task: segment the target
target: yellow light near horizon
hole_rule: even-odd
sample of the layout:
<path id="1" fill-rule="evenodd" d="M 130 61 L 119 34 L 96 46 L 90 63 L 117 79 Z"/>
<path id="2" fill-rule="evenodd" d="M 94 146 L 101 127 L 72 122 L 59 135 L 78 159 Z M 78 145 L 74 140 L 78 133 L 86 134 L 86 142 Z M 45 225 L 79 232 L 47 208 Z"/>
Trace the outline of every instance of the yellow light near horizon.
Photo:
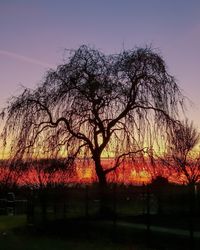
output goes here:
<path id="1" fill-rule="evenodd" d="M 10 152 L 7 150 L 1 150 L 0 153 L 0 160 L 8 160 L 10 157 Z"/>
<path id="2" fill-rule="evenodd" d="M 88 169 L 85 170 L 82 176 L 82 178 L 91 178 L 92 176 L 92 170 L 88 168 Z"/>
<path id="3" fill-rule="evenodd" d="M 133 179 L 135 181 L 145 182 L 149 181 L 151 177 L 150 173 L 147 173 L 149 172 L 145 170 L 137 171 L 133 169 L 132 171 L 131 169 L 131 175 L 130 173 L 131 179 Z"/>

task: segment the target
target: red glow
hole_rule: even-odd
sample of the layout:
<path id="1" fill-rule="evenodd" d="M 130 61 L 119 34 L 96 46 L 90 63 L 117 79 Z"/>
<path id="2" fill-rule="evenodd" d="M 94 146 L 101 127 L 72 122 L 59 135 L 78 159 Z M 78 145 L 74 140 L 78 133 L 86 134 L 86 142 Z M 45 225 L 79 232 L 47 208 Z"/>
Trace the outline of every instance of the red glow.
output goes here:
<path id="1" fill-rule="evenodd" d="M 92 183 L 98 181 L 95 171 L 95 167 L 90 161 L 84 162 L 80 160 L 76 164 L 74 173 L 69 175 L 67 171 L 60 170 L 53 173 L 45 171 L 42 167 L 31 166 L 27 171 L 23 172 L 19 175 L 14 171 L 10 172 L 7 168 L 0 167 L 0 182 L 4 182 L 10 178 L 11 182 L 15 182 L 20 185 L 46 185 L 49 183 L 53 184 L 60 183 Z M 182 183 L 186 183 L 186 179 L 184 175 L 179 173 L 176 171 L 163 166 L 157 166 L 156 168 L 151 165 L 145 164 L 140 162 L 134 163 L 129 162 L 125 162 L 115 171 L 110 173 L 107 177 L 108 182 L 115 182 L 119 183 L 140 185 L 144 183 L 149 183 L 154 178 L 159 175 L 167 178 L 171 182 L 182 184 Z M 112 166 L 113 160 L 103 159 L 103 165 L 105 169 Z"/>

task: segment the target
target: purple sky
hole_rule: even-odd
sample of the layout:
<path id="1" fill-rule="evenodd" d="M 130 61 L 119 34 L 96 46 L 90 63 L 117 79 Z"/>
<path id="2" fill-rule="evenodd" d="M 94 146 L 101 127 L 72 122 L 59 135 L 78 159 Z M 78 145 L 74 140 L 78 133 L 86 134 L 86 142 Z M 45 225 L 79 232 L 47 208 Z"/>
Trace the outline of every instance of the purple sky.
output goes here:
<path id="1" fill-rule="evenodd" d="M 65 48 L 69 49 L 78 47 L 83 44 L 94 46 L 106 53 L 116 53 L 122 50 L 123 48 L 128 49 L 138 46 L 152 45 L 164 58 L 169 68 L 170 73 L 175 76 L 185 95 L 189 97 L 194 103 L 194 106 L 188 108 L 188 116 L 200 128 L 200 21 L 200 0 L 194 0 L 82 0 L 0 0 L 0 84 L 1 88 L 0 95 L 0 109 L 5 106 L 6 100 L 11 96 L 20 93 L 20 85 L 32 88 L 43 79 L 44 74 L 48 68 L 54 67 L 63 61 L 63 52 Z"/>

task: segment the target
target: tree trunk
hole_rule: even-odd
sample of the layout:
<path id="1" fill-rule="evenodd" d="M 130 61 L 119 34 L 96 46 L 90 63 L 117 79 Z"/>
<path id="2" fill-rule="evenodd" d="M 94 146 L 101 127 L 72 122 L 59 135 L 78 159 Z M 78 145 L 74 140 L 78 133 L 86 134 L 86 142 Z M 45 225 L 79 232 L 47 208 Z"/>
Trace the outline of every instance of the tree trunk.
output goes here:
<path id="1" fill-rule="evenodd" d="M 99 214 L 101 217 L 111 217 L 112 213 L 111 203 L 110 201 L 109 190 L 107 182 L 106 175 L 101 164 L 101 161 L 99 156 L 98 158 L 93 161 L 95 161 L 95 165 L 96 173 L 98 178 L 99 184 L 98 188 L 99 188 L 98 192 L 99 192 L 100 203 L 100 207 Z"/>
<path id="2" fill-rule="evenodd" d="M 96 159 L 98 160 L 95 160 L 95 165 L 96 173 L 98 178 L 99 184 L 99 186 L 103 187 L 107 186 L 107 182 L 105 173 L 101 164 L 101 163 L 100 159 Z"/>

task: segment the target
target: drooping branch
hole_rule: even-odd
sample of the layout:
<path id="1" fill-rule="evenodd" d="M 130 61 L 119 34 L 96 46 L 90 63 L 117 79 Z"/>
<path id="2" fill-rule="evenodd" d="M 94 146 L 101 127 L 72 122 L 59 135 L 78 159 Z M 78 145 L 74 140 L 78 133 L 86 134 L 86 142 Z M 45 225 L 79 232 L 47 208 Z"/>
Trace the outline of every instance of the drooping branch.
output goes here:
<path id="1" fill-rule="evenodd" d="M 104 171 L 105 174 L 107 174 L 113 171 L 114 171 L 120 166 L 127 156 L 130 157 L 133 155 L 134 156 L 139 153 L 146 153 L 145 148 L 141 149 L 134 151 L 126 153 L 124 153 L 118 156 L 115 161 L 114 166 L 110 168 L 108 168 L 105 170 Z"/>

